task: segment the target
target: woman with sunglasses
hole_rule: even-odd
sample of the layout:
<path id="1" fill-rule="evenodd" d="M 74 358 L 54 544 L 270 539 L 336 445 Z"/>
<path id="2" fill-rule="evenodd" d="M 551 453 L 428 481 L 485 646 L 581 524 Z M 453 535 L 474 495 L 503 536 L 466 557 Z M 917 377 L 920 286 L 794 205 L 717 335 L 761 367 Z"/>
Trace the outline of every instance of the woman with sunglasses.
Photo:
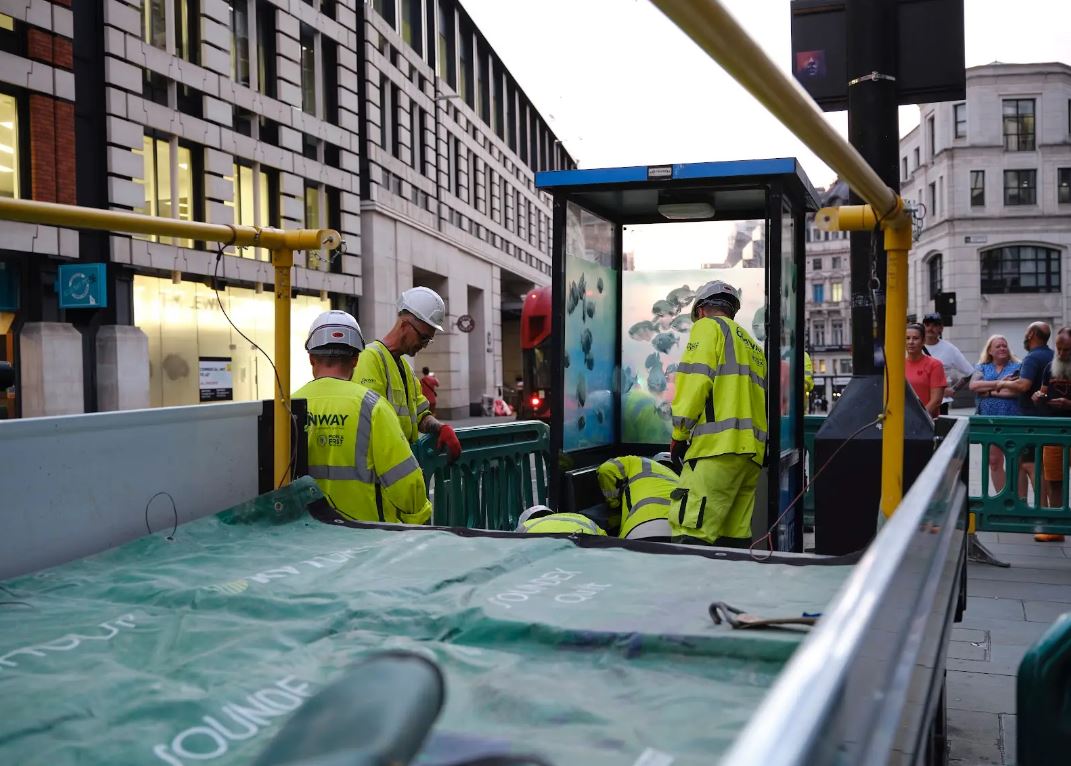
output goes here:
<path id="1" fill-rule="evenodd" d="M 445 303 L 438 294 L 426 287 L 414 287 L 403 292 L 398 303 L 398 314 L 394 326 L 381 340 L 372 341 L 358 359 L 353 380 L 375 391 L 386 398 L 397 414 L 403 432 L 412 444 L 424 433 L 437 437 L 437 448 L 447 450 L 451 463 L 460 456 L 462 449 L 454 429 L 436 419 L 410 365 L 402 356 L 413 356 L 433 341 L 436 331 L 441 331 L 445 316 Z"/>

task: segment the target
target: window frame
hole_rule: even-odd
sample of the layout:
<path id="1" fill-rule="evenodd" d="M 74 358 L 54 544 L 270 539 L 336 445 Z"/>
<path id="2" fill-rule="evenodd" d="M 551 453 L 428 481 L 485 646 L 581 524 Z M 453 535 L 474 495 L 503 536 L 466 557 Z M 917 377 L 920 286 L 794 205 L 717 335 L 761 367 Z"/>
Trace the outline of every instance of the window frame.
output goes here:
<path id="1" fill-rule="evenodd" d="M 0 97 L 10 98 L 14 109 L 14 117 L 11 130 L 13 134 L 12 156 L 13 160 L 11 169 L 13 176 L 12 183 L 13 199 L 32 199 L 32 173 L 30 143 L 32 139 L 29 130 L 29 110 L 25 92 L 6 85 L 0 85 Z"/>
<path id="2" fill-rule="evenodd" d="M 1037 169 L 1005 169 L 1003 173 L 1004 185 L 1004 206 L 1028 206 L 1037 204 Z M 1029 191 L 1030 200 L 1023 199 L 1023 191 Z M 1009 178 L 1013 175 L 1016 180 L 1014 184 L 1009 185 Z M 1025 185 L 1022 181 L 1028 178 L 1032 181 L 1029 185 Z M 1018 201 L 1010 201 L 1014 195 Z M 1012 195 L 1013 190 L 1019 194 Z"/>
<path id="3" fill-rule="evenodd" d="M 939 293 L 943 292 L 943 253 L 935 253 L 926 260 L 927 272 L 928 300 L 934 300 Z"/>
<path id="4" fill-rule="evenodd" d="M 953 131 L 954 139 L 965 139 L 967 136 L 967 106 L 966 102 L 961 102 L 953 105 Z"/>
<path id="5" fill-rule="evenodd" d="M 1037 114 L 1035 98 L 1003 98 L 1002 103 L 1002 129 L 1004 152 L 1036 151 Z M 1021 111 L 1021 105 L 1030 103 L 1030 110 L 1028 114 Z M 1008 108 L 1011 103 L 1015 105 L 1015 114 L 1009 115 Z M 1024 127 L 1028 120 L 1030 124 L 1029 132 Z M 1009 132 L 1009 124 L 1016 128 L 1013 132 Z M 1025 136 L 1029 136 L 1029 141 L 1024 141 Z M 1010 144 L 1014 143 L 1014 149 Z"/>
<path id="6" fill-rule="evenodd" d="M 1071 167 L 1057 167 L 1057 204 L 1071 204 Z"/>
<path id="7" fill-rule="evenodd" d="M 1007 244 L 979 251 L 980 272 L 980 293 L 984 295 L 1038 293 L 1060 293 L 1062 288 L 1062 266 L 1061 251 L 1057 248 L 1039 244 Z M 1025 286 L 1021 284 L 1024 277 L 1033 278 L 1034 284 Z M 1033 264 L 1031 268 L 1023 269 L 1023 263 Z M 1045 278 L 1044 285 L 1041 279 L 1043 273 Z"/>
<path id="8" fill-rule="evenodd" d="M 981 170 L 970 170 L 970 181 L 969 190 L 971 207 L 985 207 L 985 177 L 986 173 L 984 169 Z M 977 179 L 980 183 L 976 184 Z"/>

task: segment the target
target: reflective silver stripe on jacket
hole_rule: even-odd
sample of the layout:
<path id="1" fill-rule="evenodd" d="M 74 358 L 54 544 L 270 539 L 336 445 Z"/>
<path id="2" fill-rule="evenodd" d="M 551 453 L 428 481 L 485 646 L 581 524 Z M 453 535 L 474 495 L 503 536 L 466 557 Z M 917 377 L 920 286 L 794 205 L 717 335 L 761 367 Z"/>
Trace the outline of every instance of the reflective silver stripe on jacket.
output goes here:
<path id="1" fill-rule="evenodd" d="M 368 347 L 376 351 L 384 370 L 386 396 L 399 418 L 406 418 L 413 424 L 413 433 L 416 433 L 416 414 L 410 412 L 408 405 L 408 396 L 409 388 L 407 379 L 401 369 L 398 370 L 403 390 L 407 398 L 402 402 L 395 402 L 393 394 L 393 388 L 391 384 L 391 369 L 390 364 L 394 363 L 391 355 L 382 342 L 376 342 Z"/>
<path id="2" fill-rule="evenodd" d="M 418 418 L 421 414 L 430 411 L 430 403 L 426 400 L 417 407 L 417 414 Z"/>
<path id="3" fill-rule="evenodd" d="M 373 470 L 368 467 L 369 457 L 370 436 L 372 428 L 372 413 L 379 396 L 375 391 L 368 390 L 362 400 L 356 434 L 353 466 L 309 465 L 308 470 L 311 478 L 336 481 L 351 480 L 371 484 L 376 479 Z"/>
<path id="4" fill-rule="evenodd" d="M 649 505 L 654 505 L 669 506 L 671 501 L 667 498 L 659 497 L 647 497 L 637 502 L 628 512 L 627 516 L 630 517 L 639 509 Z"/>
<path id="5" fill-rule="evenodd" d="M 419 465 L 414 456 L 410 454 L 407 458 L 384 473 L 380 478 L 380 482 L 383 487 L 389 487 L 399 481 L 403 480 L 414 472 L 420 470 Z"/>
<path id="6" fill-rule="evenodd" d="M 675 428 L 683 428 L 687 430 L 694 428 L 698 421 L 696 419 L 688 418 L 681 416 L 674 416 L 672 419 L 672 423 Z"/>
<path id="7" fill-rule="evenodd" d="M 668 520 L 665 518 L 654 518 L 641 523 L 628 532 L 624 539 L 641 539 L 653 537 L 670 537 L 672 533 Z"/>
<path id="8" fill-rule="evenodd" d="M 678 365 L 677 372 L 704 375 L 713 380 L 719 375 L 746 375 L 765 392 L 767 382 L 748 365 L 739 363 L 736 357 L 735 344 L 729 327 L 722 322 L 718 322 L 724 335 L 725 361 L 714 368 L 702 363 L 692 362 Z"/>
<path id="9" fill-rule="evenodd" d="M 711 423 L 705 423 L 701 424 L 694 429 L 692 433 L 693 437 L 708 434 L 713 434 L 722 433 L 731 430 L 748 430 L 752 431 L 756 439 L 761 442 L 765 442 L 767 436 L 766 432 L 754 426 L 751 418 L 727 418 Z"/>

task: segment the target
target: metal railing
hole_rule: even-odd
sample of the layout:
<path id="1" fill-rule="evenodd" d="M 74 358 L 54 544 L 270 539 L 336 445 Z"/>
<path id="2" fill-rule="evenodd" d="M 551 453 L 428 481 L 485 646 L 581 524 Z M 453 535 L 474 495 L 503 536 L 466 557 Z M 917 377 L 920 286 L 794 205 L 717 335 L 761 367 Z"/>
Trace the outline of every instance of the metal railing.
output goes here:
<path id="1" fill-rule="evenodd" d="M 537 420 L 459 428 L 456 432 L 464 450 L 461 457 L 452 464 L 436 448 L 434 439 L 425 434 L 414 446 L 414 452 L 423 471 L 433 505 L 432 525 L 512 531 L 521 512 L 532 505 L 546 503 L 549 462 L 549 426 Z"/>
<path id="2" fill-rule="evenodd" d="M 959 599 L 966 555 L 966 491 L 964 475 L 968 454 L 968 424 L 959 418 L 856 567 L 807 639 L 796 651 L 722 763 L 797 766 L 823 764 L 921 763 L 927 725 L 932 720 L 943 681 L 944 644 Z"/>
<path id="3" fill-rule="evenodd" d="M 1069 500 L 1069 456 L 1071 452 L 1071 419 L 1036 417 L 994 417 L 970 416 L 968 435 L 974 468 L 969 485 L 969 509 L 975 514 L 977 531 L 1025 533 L 1037 532 L 1071 534 L 1071 504 Z M 814 440 L 825 416 L 806 416 L 804 420 L 804 446 L 806 454 L 806 476 L 814 476 Z M 1045 481 L 1044 464 L 1047 456 L 1051 464 L 1058 458 L 1060 481 Z M 804 498 L 805 523 L 814 524 L 814 493 L 809 490 Z M 995 486 L 995 477 L 1002 470 L 1006 480 L 998 490 Z M 994 471 L 990 464 L 989 451 L 995 449 Z"/>

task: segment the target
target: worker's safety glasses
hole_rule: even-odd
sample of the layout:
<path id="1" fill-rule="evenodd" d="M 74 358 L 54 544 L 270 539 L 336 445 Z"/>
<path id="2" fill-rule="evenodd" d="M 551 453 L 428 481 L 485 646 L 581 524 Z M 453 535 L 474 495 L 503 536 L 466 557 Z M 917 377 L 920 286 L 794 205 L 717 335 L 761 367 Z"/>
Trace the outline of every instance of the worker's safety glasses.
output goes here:
<path id="1" fill-rule="evenodd" d="M 408 326 L 416 333 L 422 347 L 426 346 L 431 343 L 434 339 L 435 334 L 434 331 L 426 334 L 415 324 L 411 322 L 407 322 Z"/>

